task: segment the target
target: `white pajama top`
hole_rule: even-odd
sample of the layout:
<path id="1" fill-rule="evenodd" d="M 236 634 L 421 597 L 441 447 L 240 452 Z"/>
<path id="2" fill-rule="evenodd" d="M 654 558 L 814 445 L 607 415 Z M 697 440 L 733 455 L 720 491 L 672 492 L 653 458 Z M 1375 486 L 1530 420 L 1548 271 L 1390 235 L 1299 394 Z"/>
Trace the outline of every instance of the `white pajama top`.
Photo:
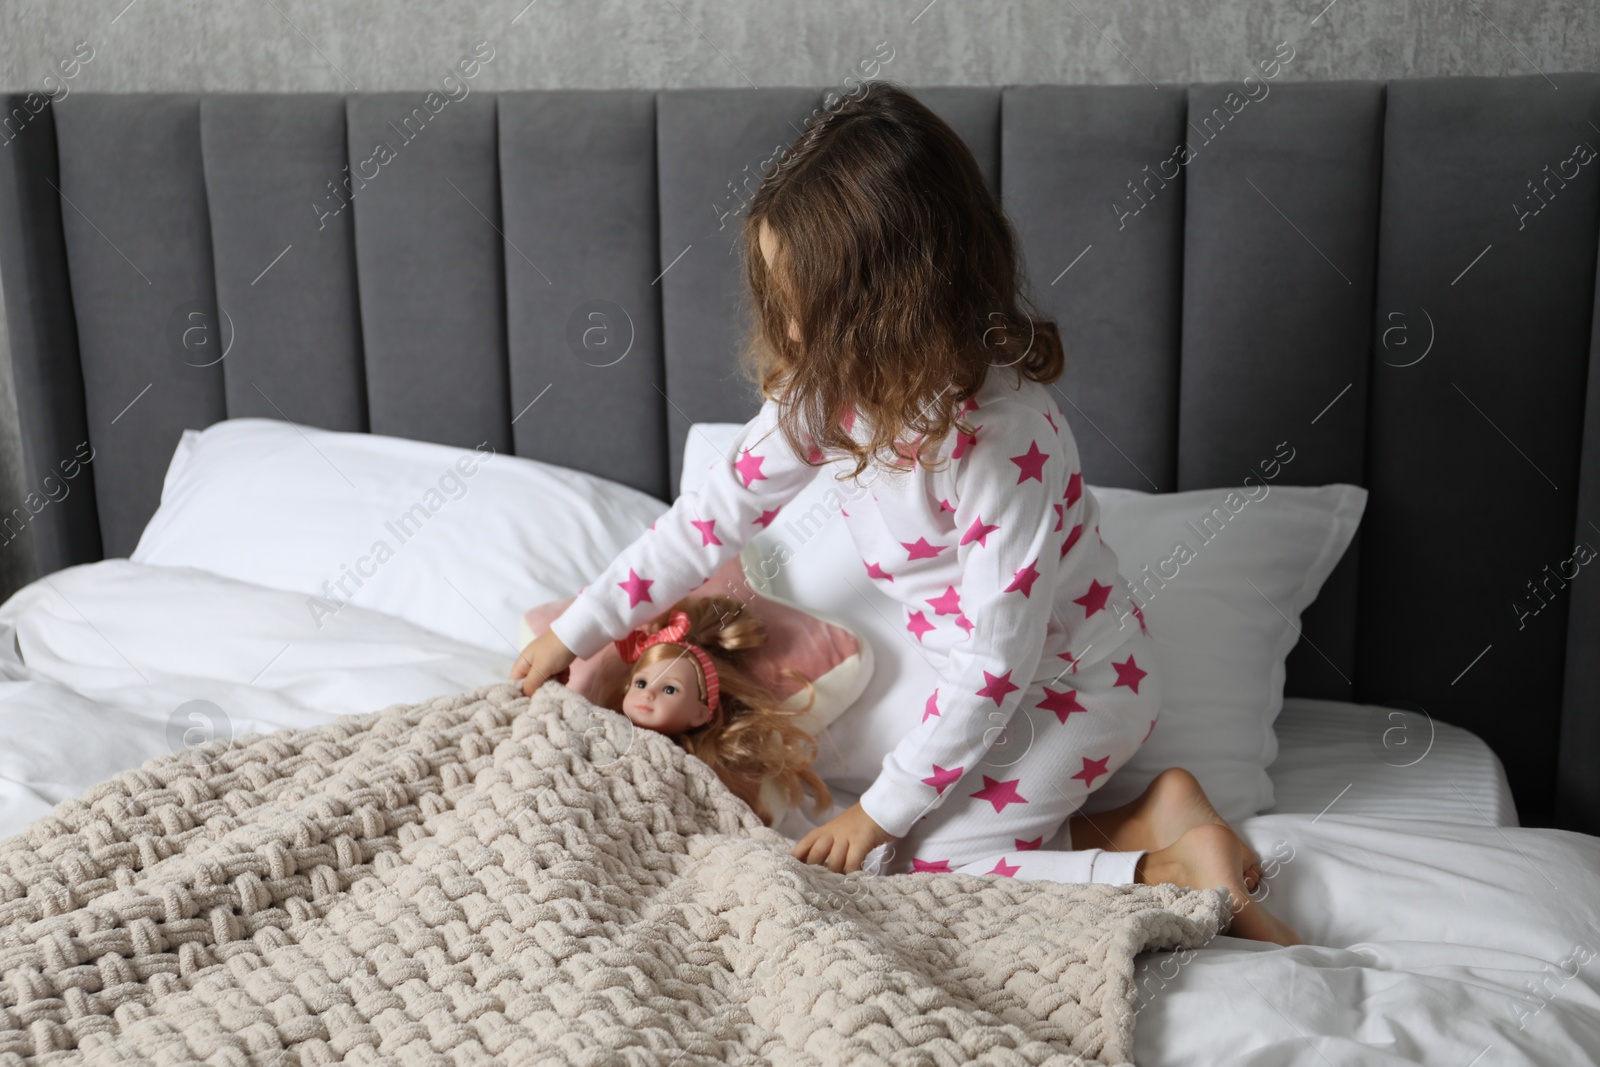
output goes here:
<path id="1" fill-rule="evenodd" d="M 888 833 L 900 838 L 982 759 L 1032 681 L 1069 675 L 1112 654 L 1129 635 L 1144 631 L 1144 620 L 1118 572 L 1117 555 L 1099 537 L 1099 505 L 1085 484 L 1076 441 L 1047 387 L 997 367 L 962 411 L 972 435 L 953 428 L 932 459 L 949 461 L 945 469 L 931 472 L 920 465 L 869 468 L 858 483 L 839 482 L 844 517 L 866 576 L 901 605 L 902 636 L 938 667 L 943 680 L 927 700 L 917 723 L 886 757 L 878 777 L 859 800 L 864 811 Z M 816 476 L 834 477 L 854 468 L 848 455 L 814 468 L 794 453 L 777 427 L 779 400 L 767 400 L 698 490 L 686 493 L 597 576 L 550 628 L 580 658 L 591 656 L 693 590 L 775 517 Z M 1062 721 L 1078 707 L 1076 690 L 1064 683 L 1045 690 L 1045 703 Z M 853 412 L 842 425 L 855 441 L 867 439 Z"/>

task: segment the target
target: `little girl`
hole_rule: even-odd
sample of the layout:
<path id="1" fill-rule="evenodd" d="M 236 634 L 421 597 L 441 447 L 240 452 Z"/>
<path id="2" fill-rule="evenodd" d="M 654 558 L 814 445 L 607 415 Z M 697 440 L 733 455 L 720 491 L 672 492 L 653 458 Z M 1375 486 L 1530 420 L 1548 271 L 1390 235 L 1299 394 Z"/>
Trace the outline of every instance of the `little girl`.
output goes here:
<path id="1" fill-rule="evenodd" d="M 810 767 L 818 752 L 816 740 L 797 721 L 815 702 L 814 686 L 798 674 L 811 698 L 804 708 L 790 710 L 742 664 L 749 650 L 766 644 L 766 625 L 735 597 L 715 596 L 680 600 L 652 622 L 636 628 L 615 644 L 631 671 L 602 704 L 623 713 L 634 725 L 671 736 L 683 749 L 707 763 L 729 789 L 746 802 L 769 827 L 778 820 L 780 805 L 800 803 L 807 788 L 813 794 L 812 811 L 820 814 L 833 802 L 828 787 Z"/>
<path id="2" fill-rule="evenodd" d="M 940 681 L 920 707 L 876 710 L 905 717 L 905 733 L 859 802 L 800 839 L 792 855 L 840 871 L 859 870 L 869 853 L 886 845 L 878 872 L 943 871 L 1074 882 L 1168 882 L 1200 888 L 1226 884 L 1235 898 L 1235 934 L 1289 944 L 1299 939 L 1248 896 L 1257 858 L 1214 812 L 1191 775 L 1172 770 L 1136 803 L 1102 817 L 1072 819 L 1073 852 L 1041 848 L 1156 728 L 1161 693 L 1151 637 L 1111 549 L 1100 539 L 1098 502 L 1086 486 L 1076 441 L 1048 387 L 1063 373 L 1064 355 L 1056 324 L 1027 312 L 1013 230 L 961 137 L 916 98 L 892 84 L 872 81 L 858 97 L 816 114 L 757 190 L 744 221 L 744 264 L 755 324 L 740 365 L 765 400 L 723 461 L 617 558 L 522 655 L 513 673 L 528 692 L 707 578 L 826 466 L 862 487 L 839 511 L 859 551 L 865 578 L 901 603 L 901 637 L 940 673 Z"/>

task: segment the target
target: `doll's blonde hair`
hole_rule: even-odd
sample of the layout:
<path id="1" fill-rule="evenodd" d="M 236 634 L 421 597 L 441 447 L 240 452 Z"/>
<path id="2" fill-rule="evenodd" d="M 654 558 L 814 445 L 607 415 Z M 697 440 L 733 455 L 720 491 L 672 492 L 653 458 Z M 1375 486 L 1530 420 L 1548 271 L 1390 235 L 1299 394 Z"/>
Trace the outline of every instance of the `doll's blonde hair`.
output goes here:
<path id="1" fill-rule="evenodd" d="M 776 819 L 762 795 L 763 782 L 772 780 L 793 805 L 801 802 L 807 789 L 812 795 L 812 814 L 819 815 L 833 803 L 827 784 L 810 768 L 819 750 L 815 739 L 796 721 L 815 705 L 816 693 L 812 681 L 799 672 L 785 668 L 782 673 L 801 682 L 809 696 L 804 708 L 792 709 L 749 671 L 753 651 L 767 644 L 765 622 L 736 597 L 718 595 L 692 599 L 684 598 L 643 626 L 652 634 L 668 623 L 674 610 L 684 611 L 691 623 L 686 638 L 704 649 L 716 668 L 720 686 L 719 707 L 707 723 L 672 738 L 684 749 L 708 764 L 730 790 L 746 802 L 769 827 Z M 642 668 L 681 657 L 695 669 L 702 704 L 707 698 L 706 678 L 697 659 L 678 644 L 663 641 L 646 649 L 610 696 L 607 706 L 618 710 L 635 674 Z"/>

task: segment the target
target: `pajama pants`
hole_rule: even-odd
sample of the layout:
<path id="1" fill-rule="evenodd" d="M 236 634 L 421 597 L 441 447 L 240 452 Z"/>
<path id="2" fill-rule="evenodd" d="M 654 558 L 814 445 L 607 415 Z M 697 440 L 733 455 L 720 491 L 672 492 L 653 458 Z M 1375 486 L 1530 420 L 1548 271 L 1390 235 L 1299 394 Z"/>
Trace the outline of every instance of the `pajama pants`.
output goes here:
<path id="1" fill-rule="evenodd" d="M 1055 655 L 1047 655 L 1005 729 L 996 737 L 983 762 L 969 769 L 942 803 L 917 821 L 907 835 L 880 847 L 867 855 L 862 868 L 885 874 L 935 871 L 1069 882 L 1134 883 L 1135 865 L 1144 852 L 1044 849 L 1087 798 L 1132 756 L 1156 728 L 1162 696 L 1151 637 L 1141 631 L 1126 639 L 1113 653 L 1074 672 Z M 1060 695 L 1067 688 L 1075 690 L 1081 710 L 1064 708 Z M 985 778 L 1015 785 L 1003 793 L 986 786 Z M 1046 685 L 1058 696 L 1047 701 Z"/>

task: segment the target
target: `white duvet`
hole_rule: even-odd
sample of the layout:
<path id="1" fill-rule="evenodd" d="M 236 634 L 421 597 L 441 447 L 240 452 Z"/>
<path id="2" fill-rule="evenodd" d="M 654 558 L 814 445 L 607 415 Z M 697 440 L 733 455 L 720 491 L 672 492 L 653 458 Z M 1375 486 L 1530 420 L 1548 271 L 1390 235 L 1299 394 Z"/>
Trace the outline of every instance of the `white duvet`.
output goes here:
<path id="1" fill-rule="evenodd" d="M 23 588 L 0 607 L 0 837 L 9 836 L 59 802 L 116 773 L 174 748 L 176 743 L 320 724 L 343 714 L 367 712 L 506 679 L 515 649 L 502 656 L 422 629 L 406 621 L 351 605 L 317 625 L 302 595 L 259 587 L 197 570 L 111 560 L 58 571 Z"/>
<path id="2" fill-rule="evenodd" d="M 1141 956 L 1135 1060 L 1142 1065 L 1423 1063 L 1467 1067 L 1518 1063 L 1589 1064 L 1600 1055 L 1600 839 L 1559 831 L 1338 814 L 1337 804 L 1324 815 L 1266 815 L 1239 824 L 1267 866 L 1266 902 L 1314 943 L 1285 951 L 1223 936 L 1202 951 Z M 505 677 L 515 649 L 497 654 L 352 605 L 317 627 L 301 596 L 191 571 L 114 560 L 65 570 L 31 584 L 0 607 L 0 837 L 9 836 L 87 786 L 188 741 L 301 726 L 485 684 Z"/>

